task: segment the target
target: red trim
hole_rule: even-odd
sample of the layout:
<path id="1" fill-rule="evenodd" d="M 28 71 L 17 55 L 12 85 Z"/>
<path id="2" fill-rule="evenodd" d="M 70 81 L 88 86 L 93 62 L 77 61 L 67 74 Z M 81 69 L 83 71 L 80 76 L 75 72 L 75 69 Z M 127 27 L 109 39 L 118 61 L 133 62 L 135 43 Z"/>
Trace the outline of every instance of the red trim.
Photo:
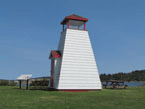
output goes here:
<path id="1" fill-rule="evenodd" d="M 71 20 L 75 20 L 86 21 L 87 23 L 88 19 L 84 18 L 77 18 L 69 16 L 67 16 L 66 19 Z"/>
<path id="2" fill-rule="evenodd" d="M 54 58 L 60 58 L 61 56 L 62 55 L 57 52 L 59 51 L 55 51 L 53 50 L 51 51 Z"/>
<path id="3" fill-rule="evenodd" d="M 74 14 L 73 14 L 69 16 L 66 16 L 62 22 L 60 23 L 62 24 L 66 24 L 68 20 L 75 20 L 87 22 L 88 20 L 88 19 Z"/>
<path id="4" fill-rule="evenodd" d="M 84 30 L 86 30 L 86 24 L 84 22 Z"/>

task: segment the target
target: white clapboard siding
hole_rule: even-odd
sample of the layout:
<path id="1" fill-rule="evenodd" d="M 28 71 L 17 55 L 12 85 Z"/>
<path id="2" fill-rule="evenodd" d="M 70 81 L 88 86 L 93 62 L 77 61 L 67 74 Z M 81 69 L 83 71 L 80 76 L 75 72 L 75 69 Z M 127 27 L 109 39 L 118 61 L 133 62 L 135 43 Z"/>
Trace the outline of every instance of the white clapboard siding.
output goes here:
<path id="1" fill-rule="evenodd" d="M 54 88 L 57 89 L 58 89 L 58 86 L 60 75 L 61 66 L 62 62 L 62 58 L 55 58 L 55 62 L 54 75 Z M 66 33 L 66 31 L 65 31 L 61 33 L 61 35 L 58 46 L 58 51 L 59 49 L 62 53 L 64 48 L 64 44 Z"/>
<path id="2" fill-rule="evenodd" d="M 62 75 L 61 78 L 64 79 L 65 78 L 65 79 L 69 79 L 69 78 L 76 78 L 77 79 L 77 78 L 87 79 L 88 78 L 89 79 L 89 78 L 98 78 L 98 76 L 95 73 L 91 75 L 88 72 L 84 73 L 82 72 L 82 74 L 81 73 L 78 74 L 78 73 L 67 73 L 67 72 L 66 73 L 62 73 L 66 75 Z M 68 78 L 65 78 L 65 77 L 68 77 Z M 74 75 L 74 74 L 76 74 Z M 84 74 L 82 75 L 82 74 Z"/>
<path id="3" fill-rule="evenodd" d="M 61 62 L 61 58 L 57 58 L 55 59 L 55 63 L 54 76 L 54 88 L 58 88 L 58 85 L 60 73 Z"/>
<path id="4" fill-rule="evenodd" d="M 72 85 L 68 84 L 60 84 L 59 88 L 60 87 L 59 89 L 102 89 L 99 87 L 101 87 L 100 83 L 96 84 L 98 83 L 94 84 L 70 84 Z"/>
<path id="5" fill-rule="evenodd" d="M 61 36 L 59 41 L 58 50 L 63 51 L 64 47 L 64 43 L 66 34 L 66 31 L 65 31 L 61 33 Z"/>
<path id="6" fill-rule="evenodd" d="M 102 88 L 98 72 L 96 62 L 94 56 L 93 50 L 91 44 L 88 33 L 88 31 L 78 30 L 71 29 L 67 29 L 61 33 L 60 42 L 59 40 L 58 51 L 59 49 L 62 53 L 62 59 L 60 59 L 58 63 L 59 63 L 61 62 L 60 66 L 55 67 L 57 68 L 56 72 L 55 79 L 54 85 L 56 89 L 97 89 L 102 89 Z"/>

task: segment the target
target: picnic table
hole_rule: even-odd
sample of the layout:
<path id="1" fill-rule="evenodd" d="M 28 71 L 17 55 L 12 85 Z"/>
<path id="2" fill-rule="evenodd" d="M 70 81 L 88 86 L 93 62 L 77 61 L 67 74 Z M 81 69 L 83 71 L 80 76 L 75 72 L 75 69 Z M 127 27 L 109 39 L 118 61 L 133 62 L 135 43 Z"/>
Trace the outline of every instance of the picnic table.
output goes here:
<path id="1" fill-rule="evenodd" d="M 124 88 L 124 89 L 128 86 L 124 84 L 124 81 L 114 80 L 108 80 L 107 79 L 106 84 L 102 85 L 106 87 L 104 88 L 108 88 L 109 87 L 114 89 L 117 88 Z"/>

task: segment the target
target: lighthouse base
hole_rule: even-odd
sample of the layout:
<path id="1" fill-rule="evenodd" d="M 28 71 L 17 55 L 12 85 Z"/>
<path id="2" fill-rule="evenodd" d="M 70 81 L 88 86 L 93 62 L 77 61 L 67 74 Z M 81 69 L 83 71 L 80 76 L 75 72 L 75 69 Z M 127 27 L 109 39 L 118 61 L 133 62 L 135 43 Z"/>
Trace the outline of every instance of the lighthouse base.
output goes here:
<path id="1" fill-rule="evenodd" d="M 68 92 L 81 92 L 94 91 L 101 91 L 101 89 L 56 89 L 57 91 Z"/>

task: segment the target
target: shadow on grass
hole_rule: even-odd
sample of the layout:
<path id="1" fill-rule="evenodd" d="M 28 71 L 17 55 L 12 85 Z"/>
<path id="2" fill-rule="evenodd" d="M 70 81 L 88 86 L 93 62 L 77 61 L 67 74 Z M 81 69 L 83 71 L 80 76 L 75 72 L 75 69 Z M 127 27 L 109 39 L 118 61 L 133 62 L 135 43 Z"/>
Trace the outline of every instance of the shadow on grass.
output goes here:
<path id="1" fill-rule="evenodd" d="M 48 91 L 57 91 L 55 89 L 51 88 L 28 88 L 28 90 L 35 90 L 33 91 L 37 90 Z M 14 88 L 12 89 L 21 90 L 26 90 L 26 88 L 20 88 L 22 89 L 18 88 Z"/>
<path id="2" fill-rule="evenodd" d="M 51 88 L 31 88 L 28 90 L 36 90 L 49 91 L 57 91 L 55 89 Z"/>
<path id="3" fill-rule="evenodd" d="M 50 88 L 28 88 L 28 90 L 35 91 L 39 90 L 44 91 L 58 91 L 56 89 Z M 104 88 L 102 89 L 111 90 L 126 90 L 128 88 L 123 89 L 125 88 Z M 26 90 L 26 88 L 20 88 L 22 89 L 18 88 L 14 88 L 12 89 L 21 90 Z"/>
<path id="4" fill-rule="evenodd" d="M 128 88 L 102 88 L 105 89 L 116 90 L 124 90 Z"/>

